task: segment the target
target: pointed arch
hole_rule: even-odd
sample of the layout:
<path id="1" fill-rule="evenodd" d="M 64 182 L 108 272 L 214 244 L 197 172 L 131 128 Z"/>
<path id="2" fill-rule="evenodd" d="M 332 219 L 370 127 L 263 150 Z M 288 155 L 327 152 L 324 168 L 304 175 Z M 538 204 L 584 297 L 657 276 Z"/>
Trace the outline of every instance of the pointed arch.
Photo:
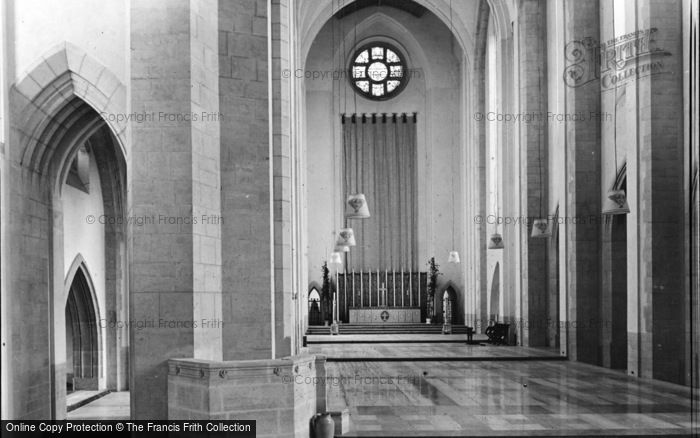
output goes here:
<path id="1" fill-rule="evenodd" d="M 100 326 L 101 321 L 98 302 L 91 276 L 84 259 L 80 253 L 75 259 L 67 277 L 65 295 L 65 304 L 66 342 L 68 362 L 71 366 L 66 371 L 67 385 L 74 390 L 82 389 L 97 390 L 99 386 L 102 344 Z"/>
<path id="2" fill-rule="evenodd" d="M 382 12 L 375 12 L 357 24 L 357 35 L 365 35 L 368 30 L 380 23 L 385 31 L 380 35 L 365 36 L 355 41 L 355 30 L 347 29 L 346 35 L 342 36 L 338 48 L 334 54 L 333 65 L 341 65 L 345 66 L 346 62 L 358 48 L 371 42 L 385 42 L 397 47 L 402 53 L 409 69 L 419 66 L 425 70 L 424 74 L 408 80 L 420 79 L 425 81 L 426 88 L 431 88 L 431 78 L 434 82 L 434 76 L 432 65 L 428 60 L 424 48 L 411 32 L 401 23 L 396 19 Z M 387 35 L 402 35 L 401 41 Z M 308 51 L 305 58 L 307 62 L 311 47 Z M 341 52 L 344 47 L 346 52 Z"/>
<path id="3" fill-rule="evenodd" d="M 126 121 L 117 116 L 126 112 L 126 87 L 110 70 L 74 45 L 65 42 L 50 50 L 35 63 L 10 89 L 10 107 L 13 112 L 11 120 L 18 121 L 12 126 L 19 139 L 19 146 L 12 158 L 26 168 L 44 175 L 59 145 L 68 140 L 87 138 L 99 128 L 100 122 L 106 123 L 117 141 L 122 154 L 126 157 Z"/>
<path id="4" fill-rule="evenodd" d="M 312 281 L 311 283 L 310 281 L 307 292 L 309 295 L 314 289 L 319 292 L 319 295 L 322 289 L 321 285 L 316 281 Z"/>
<path id="5" fill-rule="evenodd" d="M 70 289 L 77 276 L 81 275 L 85 278 L 86 284 L 89 290 L 92 303 L 94 303 L 94 313 L 98 321 L 100 320 L 100 311 L 96 292 L 88 266 L 86 261 L 81 253 L 78 253 L 74 259 L 66 275 L 66 279 L 64 284 L 65 296 L 65 300 L 67 300 Z"/>
<path id="6" fill-rule="evenodd" d="M 448 323 L 454 324 L 458 324 L 462 322 L 462 319 L 459 311 L 460 295 L 461 297 L 460 289 L 456 283 L 449 279 L 440 289 L 442 292 L 439 297 L 438 301 L 439 311 L 439 318 L 440 322 L 445 323 L 444 318 L 444 303 L 446 296 L 451 302 L 451 321 Z"/>
<path id="7" fill-rule="evenodd" d="M 313 43 L 324 26 L 340 8 L 335 0 L 325 2 L 320 8 L 317 2 L 310 2 L 306 8 L 301 7 L 299 35 L 304 35 L 300 47 L 301 60 L 305 60 Z M 450 4 L 448 0 L 410 0 L 424 7 L 440 19 L 444 25 L 450 29 L 468 60 L 470 59 L 473 51 L 473 37 L 459 14 L 452 14 L 452 22 L 450 26 Z M 489 6 L 497 12 L 500 28 L 507 28 L 506 24 L 509 16 L 508 7 L 501 4 L 501 0 L 488 0 Z M 346 7 L 356 0 L 351 0 L 342 3 L 342 7 Z"/>

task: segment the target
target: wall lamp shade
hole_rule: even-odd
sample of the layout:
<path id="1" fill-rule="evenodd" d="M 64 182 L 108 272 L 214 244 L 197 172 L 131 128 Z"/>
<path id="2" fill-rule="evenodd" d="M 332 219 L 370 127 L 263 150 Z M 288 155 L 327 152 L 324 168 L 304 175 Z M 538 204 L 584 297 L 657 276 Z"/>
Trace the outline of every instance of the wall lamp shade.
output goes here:
<path id="1" fill-rule="evenodd" d="M 501 234 L 497 233 L 495 233 L 491 235 L 489 240 L 488 249 L 502 249 L 504 248 L 503 241 Z"/>
<path id="2" fill-rule="evenodd" d="M 532 231 L 531 236 L 533 238 L 546 238 L 551 237 L 552 233 L 547 220 L 545 219 L 536 219 L 533 223 Z"/>
<path id="3" fill-rule="evenodd" d="M 460 263 L 460 259 L 459 254 L 457 251 L 450 251 L 448 258 L 448 262 L 451 263 Z"/>
<path id="4" fill-rule="evenodd" d="M 358 194 L 353 194 L 349 195 L 346 204 L 345 217 L 348 219 L 365 219 L 370 217 L 370 214 L 365 196 L 364 194 L 360 193 Z"/>
<path id="5" fill-rule="evenodd" d="M 342 253 L 345 252 L 349 252 L 350 250 L 349 246 L 338 246 L 336 245 L 334 252 Z"/>
<path id="6" fill-rule="evenodd" d="M 352 228 L 341 228 L 338 233 L 338 237 L 336 242 L 336 246 L 356 246 L 356 242 L 353 230 Z"/>
<path id="7" fill-rule="evenodd" d="M 332 252 L 330 256 L 330 261 L 328 261 L 332 264 L 342 264 L 342 260 L 341 255 L 339 252 Z"/>
<path id="8" fill-rule="evenodd" d="M 612 190 L 607 193 L 607 199 L 604 200 L 603 206 L 602 213 L 608 215 L 629 214 L 630 211 L 628 203 L 626 199 L 626 195 L 624 190 Z"/>

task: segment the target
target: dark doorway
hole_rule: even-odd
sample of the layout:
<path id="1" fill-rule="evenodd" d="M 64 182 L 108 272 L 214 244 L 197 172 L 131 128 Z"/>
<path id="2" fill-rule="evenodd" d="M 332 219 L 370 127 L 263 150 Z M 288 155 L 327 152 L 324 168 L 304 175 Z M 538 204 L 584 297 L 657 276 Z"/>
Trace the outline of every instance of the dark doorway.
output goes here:
<path id="1" fill-rule="evenodd" d="M 309 293 L 308 304 L 309 305 L 308 314 L 309 321 L 308 322 L 310 326 L 314 326 L 323 325 L 323 323 L 320 306 L 321 300 L 320 296 L 316 288 L 312 288 Z"/>
<path id="2" fill-rule="evenodd" d="M 491 284 L 490 303 L 489 326 L 492 322 L 494 323 L 499 321 L 500 295 L 500 264 L 496 263 L 493 275 Z"/>
<path id="3" fill-rule="evenodd" d="M 91 288 L 82 268 L 78 268 L 70 288 L 65 311 L 66 331 L 66 350 L 67 389 L 68 393 L 78 390 L 98 390 L 99 354 L 99 348 L 98 329 L 96 313 L 96 304 L 93 299 Z"/>
<path id="4" fill-rule="evenodd" d="M 613 215 L 611 235 L 611 259 L 612 313 L 611 328 L 612 334 L 610 355 L 611 359 L 611 369 L 627 369 L 627 238 L 626 215 Z"/>

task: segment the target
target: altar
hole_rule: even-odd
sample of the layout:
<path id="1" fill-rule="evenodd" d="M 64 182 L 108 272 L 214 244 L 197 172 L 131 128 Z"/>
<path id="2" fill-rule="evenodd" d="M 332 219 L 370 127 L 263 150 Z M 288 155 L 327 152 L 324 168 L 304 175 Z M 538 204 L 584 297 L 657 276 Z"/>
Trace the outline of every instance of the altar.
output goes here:
<path id="1" fill-rule="evenodd" d="M 381 324 L 404 323 L 421 323 L 421 307 L 383 307 L 361 308 L 350 308 L 349 310 L 349 321 L 352 325 L 353 323 L 364 324 Z"/>
<path id="2" fill-rule="evenodd" d="M 419 323 L 426 320 L 427 285 L 427 272 L 415 272 L 379 270 L 354 272 L 336 274 L 335 283 L 334 306 L 337 306 L 337 320 L 346 323 L 382 324 L 399 323 Z"/>

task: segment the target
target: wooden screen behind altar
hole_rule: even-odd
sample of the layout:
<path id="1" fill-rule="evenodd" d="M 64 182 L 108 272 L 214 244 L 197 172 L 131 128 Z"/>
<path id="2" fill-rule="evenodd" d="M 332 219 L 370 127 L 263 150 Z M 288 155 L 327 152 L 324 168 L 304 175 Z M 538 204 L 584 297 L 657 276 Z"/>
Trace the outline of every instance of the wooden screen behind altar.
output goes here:
<path id="1" fill-rule="evenodd" d="M 427 283 L 427 272 L 375 271 L 368 271 L 341 273 L 337 274 L 336 296 L 339 320 L 345 323 L 350 322 L 350 309 L 385 308 L 413 308 L 420 309 L 420 322 L 425 321 L 426 315 Z"/>
<path id="2" fill-rule="evenodd" d="M 343 116 L 343 199 L 354 193 L 365 193 L 371 218 L 351 221 L 346 225 L 353 228 L 357 244 L 346 256 L 345 272 L 358 271 L 391 270 L 418 271 L 417 246 L 417 182 L 416 114 L 409 115 L 403 114 L 378 114 Z"/>

